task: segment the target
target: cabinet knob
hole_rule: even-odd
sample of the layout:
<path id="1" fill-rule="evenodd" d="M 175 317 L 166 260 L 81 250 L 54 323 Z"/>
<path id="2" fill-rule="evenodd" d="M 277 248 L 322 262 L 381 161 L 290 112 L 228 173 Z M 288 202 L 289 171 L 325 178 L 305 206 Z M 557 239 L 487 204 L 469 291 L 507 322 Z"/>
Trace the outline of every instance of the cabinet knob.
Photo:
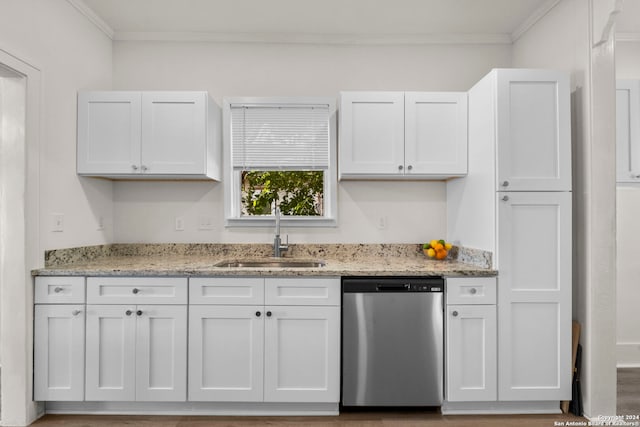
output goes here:
<path id="1" fill-rule="evenodd" d="M 131 166 L 134 171 L 137 171 L 138 170 L 138 166 L 137 165 L 133 165 Z"/>
<path id="2" fill-rule="evenodd" d="M 81 313 L 81 310 L 76 309 L 72 311 L 72 315 L 75 316 L 76 316 Z"/>
<path id="3" fill-rule="evenodd" d="M 130 310 L 126 310 L 125 314 L 128 316 L 131 316 L 132 315 L 132 311 Z"/>
<path id="4" fill-rule="evenodd" d="M 59 293 L 63 291 L 63 288 L 61 287 L 55 287 L 54 290 L 55 293 Z"/>
<path id="5" fill-rule="evenodd" d="M 640 178 L 640 174 L 632 174 L 631 177 L 635 179 L 636 179 Z"/>
<path id="6" fill-rule="evenodd" d="M 261 312 L 260 311 L 256 311 L 255 315 L 257 316 L 255 317 L 260 317 L 261 316 Z"/>
<path id="7" fill-rule="evenodd" d="M 502 201 L 506 201 L 505 202 L 509 200 L 509 196 L 506 195 L 502 197 Z"/>
<path id="8" fill-rule="evenodd" d="M 453 317 L 457 317 L 459 313 L 457 311 L 453 311 L 452 314 Z"/>
<path id="9" fill-rule="evenodd" d="M 142 171 L 145 172 L 148 170 L 148 167 L 144 165 L 142 165 L 141 168 Z"/>
<path id="10" fill-rule="evenodd" d="M 474 295 L 474 294 L 478 293 L 477 292 L 476 288 L 471 288 L 470 290 L 470 294 Z"/>
<path id="11" fill-rule="evenodd" d="M 502 186 L 504 187 L 508 187 L 509 185 L 509 181 L 506 181 L 506 180 L 502 182 Z"/>
<path id="12" fill-rule="evenodd" d="M 403 165 L 399 165 L 398 168 L 399 171 L 402 171 L 404 167 Z"/>
<path id="13" fill-rule="evenodd" d="M 141 310 L 139 310 L 136 312 L 137 316 L 141 316 L 143 313 L 143 311 Z"/>
<path id="14" fill-rule="evenodd" d="M 272 316 L 272 312 L 271 311 L 267 311 L 266 314 L 267 317 L 271 317 Z"/>
<path id="15" fill-rule="evenodd" d="M 137 288 L 133 288 L 132 291 L 133 294 L 137 294 L 141 291 Z"/>
<path id="16" fill-rule="evenodd" d="M 412 165 L 408 165 L 407 169 L 410 170 L 414 169 L 413 168 Z"/>

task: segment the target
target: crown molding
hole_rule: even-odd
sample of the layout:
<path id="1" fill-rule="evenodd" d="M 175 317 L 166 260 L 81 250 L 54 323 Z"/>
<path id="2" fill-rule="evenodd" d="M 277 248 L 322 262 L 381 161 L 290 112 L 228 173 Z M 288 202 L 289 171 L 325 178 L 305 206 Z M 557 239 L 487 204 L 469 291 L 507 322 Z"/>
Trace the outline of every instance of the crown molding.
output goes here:
<path id="1" fill-rule="evenodd" d="M 616 32 L 615 35 L 615 39 L 616 43 L 619 42 L 640 42 L 640 32 Z"/>
<path id="2" fill-rule="evenodd" d="M 99 29 L 112 40 L 114 39 L 115 32 L 112 27 L 108 24 L 88 6 L 84 2 L 83 0 L 67 0 L 67 2 L 80 12 L 84 16 Z"/>
<path id="3" fill-rule="evenodd" d="M 521 23 L 511 34 L 511 41 L 514 42 L 518 40 L 521 37 L 551 10 L 558 4 L 559 4 L 561 0 L 548 0 L 543 4 Z"/>
<path id="4" fill-rule="evenodd" d="M 511 44 L 511 37 L 507 34 L 323 34 L 301 33 L 224 33 L 202 32 L 115 32 L 113 39 L 119 41 L 213 42 L 230 43 L 272 43 L 305 44 L 354 45 L 418 45 L 441 44 Z"/>

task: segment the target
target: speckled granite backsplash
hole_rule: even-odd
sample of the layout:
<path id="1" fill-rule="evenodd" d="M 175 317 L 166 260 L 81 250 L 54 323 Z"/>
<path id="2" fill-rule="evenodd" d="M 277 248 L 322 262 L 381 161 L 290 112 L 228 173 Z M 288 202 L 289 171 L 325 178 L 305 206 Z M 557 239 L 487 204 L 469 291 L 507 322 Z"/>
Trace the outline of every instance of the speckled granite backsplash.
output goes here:
<path id="1" fill-rule="evenodd" d="M 208 256 L 241 258 L 246 257 L 270 257 L 273 250 L 271 244 L 192 244 L 168 243 L 166 244 L 116 244 L 80 247 L 45 251 L 45 267 L 56 267 L 73 263 L 80 263 L 106 257 L 149 256 Z M 376 257 L 399 257 L 403 258 L 424 257 L 421 245 L 417 244 L 291 244 L 285 257 L 312 258 L 353 259 Z M 449 254 L 448 259 L 454 260 L 484 268 L 492 268 L 492 254 L 486 251 L 462 247 L 453 247 Z"/>

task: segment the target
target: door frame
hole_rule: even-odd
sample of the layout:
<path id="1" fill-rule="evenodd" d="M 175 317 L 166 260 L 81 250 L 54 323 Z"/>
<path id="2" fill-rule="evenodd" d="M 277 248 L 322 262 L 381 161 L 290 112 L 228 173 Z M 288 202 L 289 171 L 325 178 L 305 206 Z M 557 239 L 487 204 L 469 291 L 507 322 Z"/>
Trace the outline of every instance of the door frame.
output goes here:
<path id="1" fill-rule="evenodd" d="M 33 315 L 33 285 L 30 271 L 43 265 L 39 226 L 39 144 L 41 139 L 40 112 L 42 108 L 41 95 L 41 73 L 39 69 L 0 48 L 0 65 L 25 79 L 25 131 L 22 145 L 11 147 L 10 158 L 0 156 L 0 168 L 5 174 L 0 182 L 1 205 L 12 207 L 2 212 L 3 222 L 11 226 L 0 225 L 0 247 L 11 250 L 0 250 L 0 356 L 4 373 L 1 377 L 0 390 L 11 390 L 11 393 L 1 393 L 1 425 L 28 425 L 43 413 L 43 405 L 33 402 Z"/>

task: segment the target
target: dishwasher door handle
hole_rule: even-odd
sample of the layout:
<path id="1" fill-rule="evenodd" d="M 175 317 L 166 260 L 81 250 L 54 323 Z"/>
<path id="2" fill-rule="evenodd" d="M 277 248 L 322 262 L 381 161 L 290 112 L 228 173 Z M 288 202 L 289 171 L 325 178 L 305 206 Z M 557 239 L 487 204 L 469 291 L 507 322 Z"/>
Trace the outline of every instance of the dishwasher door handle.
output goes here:
<path id="1" fill-rule="evenodd" d="M 380 292 L 400 292 L 404 291 L 405 292 L 410 290 L 410 284 L 406 284 L 388 285 L 379 284 L 376 286 L 376 290 Z"/>

